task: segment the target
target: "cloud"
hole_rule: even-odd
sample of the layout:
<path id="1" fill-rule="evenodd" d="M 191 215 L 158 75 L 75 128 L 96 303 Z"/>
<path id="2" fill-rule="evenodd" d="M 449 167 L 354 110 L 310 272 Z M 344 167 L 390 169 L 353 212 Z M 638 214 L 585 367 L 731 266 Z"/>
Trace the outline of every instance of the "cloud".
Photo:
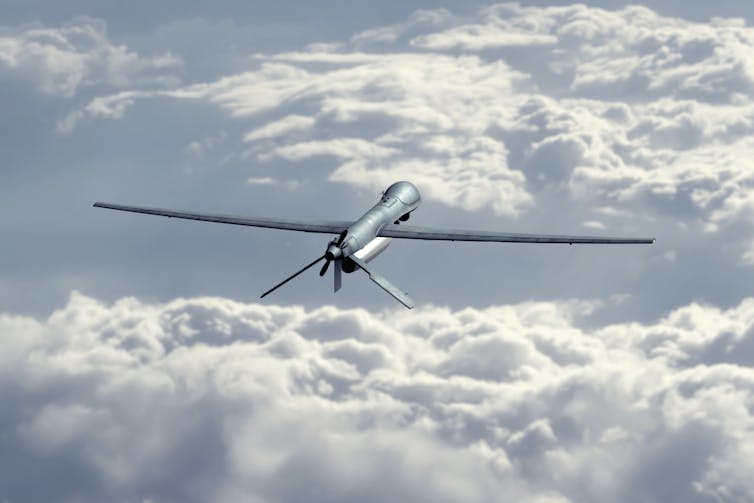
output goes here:
<path id="1" fill-rule="evenodd" d="M 254 186 L 258 186 L 283 187 L 289 189 L 296 189 L 301 183 L 295 180 L 283 181 L 269 177 L 251 177 L 246 180 L 247 185 Z"/>
<path id="2" fill-rule="evenodd" d="M 593 302 L 537 302 L 456 311 L 428 306 L 412 313 L 269 306 L 205 297 L 152 305 L 129 297 L 108 305 L 75 293 L 67 305 L 44 320 L 1 315 L 0 394 L 5 406 L 0 416 L 5 434 L 1 440 L 3 496 L 12 500 L 33 493 L 44 499 L 159 499 L 243 501 L 329 501 L 401 499 L 415 501 L 497 501 L 502 493 L 521 501 L 702 501 L 751 499 L 752 412 L 746 405 L 754 396 L 753 358 L 754 300 L 747 299 L 727 310 L 691 303 L 650 324 L 623 323 L 583 329 L 581 320 L 600 306 Z M 42 488 L 29 477 L 43 467 L 50 476 Z"/>
<path id="3" fill-rule="evenodd" d="M 30 80 L 44 93 L 68 97 L 73 96 L 82 88 L 103 84 L 109 87 L 129 89 L 138 86 L 176 86 L 180 81 L 177 73 L 182 64 L 180 59 L 169 53 L 148 57 L 144 57 L 122 45 L 114 45 L 108 39 L 105 22 L 87 17 L 81 17 L 56 29 L 39 25 L 26 25 L 18 28 L 0 27 L 0 70 L 20 75 Z"/>
<path id="4" fill-rule="evenodd" d="M 602 222 L 595 220 L 590 220 L 582 223 L 582 226 L 586 227 L 591 229 L 604 230 L 606 226 Z"/>
<path id="5" fill-rule="evenodd" d="M 520 7 L 513 5 L 502 5 L 495 7 L 481 9 L 475 17 L 482 18 L 465 22 L 460 18 L 456 18 L 457 25 L 448 29 L 412 38 L 409 43 L 413 46 L 429 49 L 437 50 L 460 49 L 474 51 L 496 49 L 510 47 L 526 47 L 557 44 L 558 38 L 551 32 L 555 21 L 544 16 L 522 16 Z"/>
<path id="6" fill-rule="evenodd" d="M 305 116 L 295 115 L 291 115 L 280 120 L 269 124 L 250 132 L 244 137 L 245 141 L 253 141 L 268 138 L 272 138 L 289 133 L 293 131 L 303 130 L 311 128 L 317 122 L 313 118 Z"/>
<path id="7" fill-rule="evenodd" d="M 351 159 L 355 158 L 360 159 L 367 158 L 371 159 L 389 157 L 396 150 L 377 145 L 359 138 L 343 138 L 338 140 L 303 142 L 277 148 L 268 154 L 261 156 L 261 160 L 274 156 L 283 158 L 287 160 L 296 161 L 318 156 L 330 156 L 340 158 Z"/>

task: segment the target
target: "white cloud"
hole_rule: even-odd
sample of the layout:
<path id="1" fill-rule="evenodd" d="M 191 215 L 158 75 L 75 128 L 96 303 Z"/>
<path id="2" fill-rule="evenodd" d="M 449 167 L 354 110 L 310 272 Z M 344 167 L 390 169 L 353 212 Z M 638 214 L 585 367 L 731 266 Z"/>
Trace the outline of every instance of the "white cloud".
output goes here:
<path id="1" fill-rule="evenodd" d="M 276 148 L 274 151 L 261 155 L 259 160 L 265 160 L 275 156 L 294 161 L 320 156 L 331 156 L 344 159 L 378 159 L 387 157 L 395 153 L 395 149 L 381 146 L 359 138 L 342 138 L 337 140 L 301 142 Z"/>
<path id="2" fill-rule="evenodd" d="M 268 177 L 251 177 L 247 179 L 246 183 L 251 186 L 263 186 L 283 187 L 289 189 L 293 189 L 297 188 L 301 184 L 295 180 L 283 181 L 274 178 Z"/>
<path id="3" fill-rule="evenodd" d="M 250 132 L 244 137 L 245 141 L 253 141 L 268 138 L 272 138 L 295 131 L 311 128 L 316 123 L 315 119 L 310 117 L 297 115 L 291 115 Z"/>
<path id="4" fill-rule="evenodd" d="M 590 220 L 582 223 L 583 226 L 590 229 L 604 230 L 606 228 L 605 224 L 599 221 L 595 220 Z"/>
<path id="5" fill-rule="evenodd" d="M 410 40 L 411 45 L 428 49 L 461 49 L 475 51 L 511 47 L 526 47 L 542 45 L 555 45 L 559 40 L 552 32 L 557 21 L 540 15 L 521 15 L 522 11 L 527 14 L 535 11 L 522 9 L 516 5 L 500 5 L 494 7 L 481 9 L 478 13 L 480 20 L 474 19 L 467 22 L 459 18 L 455 19 L 458 25 L 443 31 L 418 36 Z"/>
<path id="6" fill-rule="evenodd" d="M 95 98 L 84 107 L 70 113 L 57 123 L 57 129 L 59 133 L 71 133 L 82 119 L 89 118 L 98 118 L 117 119 L 122 117 L 128 108 L 134 105 L 136 99 L 149 97 L 151 94 L 134 91 L 125 91 L 117 94 Z"/>
<path id="7" fill-rule="evenodd" d="M 351 500 L 472 501 L 496 501 L 502 493 L 521 501 L 748 500 L 754 495 L 750 479 L 754 416 L 746 405 L 754 398 L 754 376 L 749 365 L 753 358 L 754 299 L 725 310 L 692 303 L 647 326 L 631 323 L 584 329 L 578 319 L 599 306 L 593 302 L 533 303 L 456 311 L 430 307 L 413 312 L 389 311 L 380 314 L 324 307 L 314 310 L 240 303 L 220 298 L 181 299 L 165 304 L 149 304 L 126 298 L 109 306 L 75 293 L 67 306 L 44 321 L 0 315 L 0 366 L 2 403 L 15 403 L 0 415 L 6 433 L 0 440 L 3 465 L 45 466 L 54 473 L 58 462 L 75 467 L 83 481 L 74 494 L 85 499 L 161 499 L 241 501 Z M 65 500 L 68 486 L 54 477 L 46 483 L 50 493 Z"/>
<path id="8" fill-rule="evenodd" d="M 18 28 L 0 28 L 0 68 L 21 74 L 34 82 L 42 92 L 70 97 L 77 93 L 80 88 L 100 84 L 121 88 L 144 85 L 175 86 L 179 81 L 176 72 L 181 66 L 181 60 L 168 53 L 150 57 L 142 56 L 124 46 L 112 44 L 108 39 L 104 22 L 84 17 L 57 28 L 29 25 Z"/>
<path id="9" fill-rule="evenodd" d="M 196 140 L 191 141 L 184 149 L 185 154 L 191 157 L 202 159 L 206 155 L 220 146 L 227 138 L 227 132 L 221 130 L 216 135 L 212 135 Z"/>

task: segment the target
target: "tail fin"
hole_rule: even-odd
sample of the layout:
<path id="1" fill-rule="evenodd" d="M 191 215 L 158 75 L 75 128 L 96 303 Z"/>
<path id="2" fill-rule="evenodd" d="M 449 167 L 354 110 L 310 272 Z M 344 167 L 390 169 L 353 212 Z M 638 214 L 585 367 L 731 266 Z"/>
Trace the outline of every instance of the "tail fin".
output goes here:
<path id="1" fill-rule="evenodd" d="M 412 309 L 415 304 L 413 300 L 407 294 L 391 283 L 383 276 L 373 270 L 363 261 L 353 256 L 348 257 L 368 274 L 370 279 L 407 308 Z"/>

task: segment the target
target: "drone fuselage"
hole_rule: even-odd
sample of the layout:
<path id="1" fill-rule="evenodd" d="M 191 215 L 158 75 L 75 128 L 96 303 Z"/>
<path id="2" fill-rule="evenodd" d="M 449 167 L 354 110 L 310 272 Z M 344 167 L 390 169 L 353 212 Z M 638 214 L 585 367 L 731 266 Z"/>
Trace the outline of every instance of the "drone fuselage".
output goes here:
<path id="1" fill-rule="evenodd" d="M 344 265 L 344 271 L 350 273 L 353 269 L 347 258 L 353 255 L 367 262 L 376 256 L 388 246 L 389 238 L 378 237 L 379 233 L 386 225 L 396 223 L 401 220 L 406 220 L 409 213 L 416 209 L 421 204 L 421 197 L 417 188 L 408 181 L 400 181 L 387 188 L 378 202 L 344 231 L 345 236 L 339 244 L 332 242 L 328 248 L 329 259 L 346 259 Z"/>

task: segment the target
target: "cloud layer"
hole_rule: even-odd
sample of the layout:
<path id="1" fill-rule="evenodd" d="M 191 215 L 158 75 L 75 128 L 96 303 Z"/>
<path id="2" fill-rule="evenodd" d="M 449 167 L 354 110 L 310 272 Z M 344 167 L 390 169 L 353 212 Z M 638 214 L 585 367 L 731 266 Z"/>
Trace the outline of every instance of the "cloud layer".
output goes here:
<path id="1" fill-rule="evenodd" d="M 43 320 L 0 315 L 1 402 L 15 406 L 2 408 L 2 497 L 69 500 L 294 501 L 498 501 L 501 495 L 522 501 L 746 501 L 754 497 L 752 479 L 754 372 L 745 364 L 753 359 L 754 299 L 725 310 L 693 303 L 649 325 L 623 324 L 583 328 L 582 320 L 600 306 L 593 302 L 533 303 L 457 311 L 428 307 L 416 312 L 289 308 L 240 303 L 220 298 L 181 299 L 162 305 L 126 299 L 107 305 L 74 293 L 67 306 Z M 36 485 L 28 466 L 48 466 L 45 485 Z"/>

